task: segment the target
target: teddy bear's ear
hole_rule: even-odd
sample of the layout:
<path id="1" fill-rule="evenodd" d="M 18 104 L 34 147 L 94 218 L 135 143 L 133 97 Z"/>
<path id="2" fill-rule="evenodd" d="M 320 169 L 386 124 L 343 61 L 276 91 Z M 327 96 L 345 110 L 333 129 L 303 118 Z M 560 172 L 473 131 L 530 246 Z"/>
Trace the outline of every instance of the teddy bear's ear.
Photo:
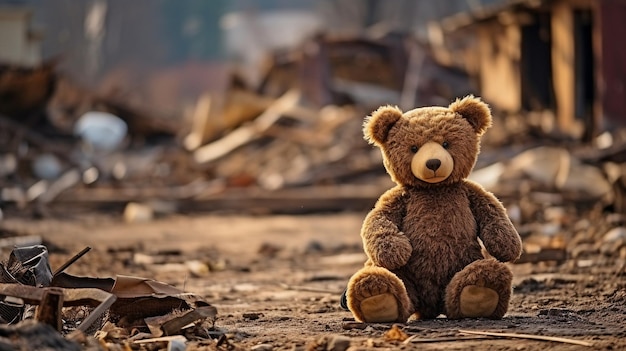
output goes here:
<path id="1" fill-rule="evenodd" d="M 473 95 L 468 95 L 462 99 L 458 99 L 449 105 L 449 109 L 459 114 L 470 123 L 478 135 L 482 135 L 492 124 L 492 118 L 489 106 L 478 97 L 474 97 Z"/>
<path id="2" fill-rule="evenodd" d="M 403 113 L 399 108 L 391 106 L 382 106 L 364 120 L 363 131 L 366 140 L 373 144 L 381 145 L 387 140 L 388 134 L 391 129 L 397 121 L 401 118 Z"/>

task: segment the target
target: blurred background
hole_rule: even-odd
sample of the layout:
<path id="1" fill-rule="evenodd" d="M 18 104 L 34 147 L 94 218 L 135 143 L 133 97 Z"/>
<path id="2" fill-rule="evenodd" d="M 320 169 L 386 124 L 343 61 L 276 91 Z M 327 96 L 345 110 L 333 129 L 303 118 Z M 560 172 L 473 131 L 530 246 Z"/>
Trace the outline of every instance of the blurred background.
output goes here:
<path id="1" fill-rule="evenodd" d="M 361 138 L 362 118 L 382 104 L 395 104 L 406 110 L 425 105 L 445 105 L 469 93 L 480 96 L 491 105 L 496 123 L 483 139 L 483 151 L 472 177 L 502 198 L 518 225 L 548 220 L 563 226 L 566 213 L 595 210 L 601 215 L 624 212 L 623 162 L 626 156 L 623 127 L 626 122 L 626 49 L 617 44 L 625 31 L 626 2 L 618 0 L 461 0 L 437 2 L 423 0 L 297 1 L 106 0 L 0 0 L 0 206 L 5 216 L 54 217 L 74 211 L 106 211 L 122 214 L 127 221 L 142 221 L 174 213 L 237 212 L 260 214 L 367 210 L 391 183 L 382 166 L 381 154 Z"/>

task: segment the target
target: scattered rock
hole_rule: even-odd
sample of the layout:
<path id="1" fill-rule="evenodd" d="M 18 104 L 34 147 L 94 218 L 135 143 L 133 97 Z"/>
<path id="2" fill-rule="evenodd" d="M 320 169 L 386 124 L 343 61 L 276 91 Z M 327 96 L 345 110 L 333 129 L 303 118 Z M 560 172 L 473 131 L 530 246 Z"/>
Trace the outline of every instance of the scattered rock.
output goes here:
<path id="1" fill-rule="evenodd" d="M 327 344 L 327 351 L 344 351 L 350 347 L 351 342 L 349 337 L 348 337 L 341 335 L 335 335 L 331 336 Z"/>
<path id="2" fill-rule="evenodd" d="M 15 155 L 11 154 L 1 154 L 0 157 L 0 177 L 4 177 L 9 175 L 15 172 L 17 168 L 18 162 L 17 158 Z"/>
<path id="3" fill-rule="evenodd" d="M 617 227 L 608 231 L 603 237 L 602 241 L 606 243 L 609 243 L 614 242 L 620 240 L 626 239 L 626 228 L 622 227 Z"/>
<path id="4" fill-rule="evenodd" d="M 154 212 L 151 206 L 133 202 L 131 202 L 126 205 L 124 212 L 124 220 L 129 223 L 143 222 L 147 222 L 151 221 L 154 217 Z"/>
<path id="5" fill-rule="evenodd" d="M 200 277 L 205 276 L 209 274 L 210 270 L 209 266 L 205 263 L 199 260 L 190 260 L 185 262 L 185 264 L 189 270 L 190 273 L 192 274 L 196 277 Z"/>
<path id="6" fill-rule="evenodd" d="M 355 329 L 364 330 L 367 326 L 367 324 L 366 323 L 356 322 L 347 322 L 343 324 L 342 327 L 345 330 L 350 330 Z"/>
<path id="7" fill-rule="evenodd" d="M 349 348 L 351 343 L 350 338 L 342 335 L 333 335 L 329 336 L 323 336 L 308 345 L 307 346 L 307 351 L 344 351 Z"/>
<path id="8" fill-rule="evenodd" d="M 55 155 L 48 153 L 43 153 L 35 158 L 32 163 L 33 173 L 39 178 L 47 180 L 53 180 L 58 178 L 61 174 L 63 170 L 63 166 L 60 161 Z"/>
<path id="9" fill-rule="evenodd" d="M 539 281 L 533 278 L 529 278 L 522 281 L 522 282 L 514 287 L 514 293 L 529 293 L 550 290 L 547 286 L 544 281 Z"/>
<path id="10" fill-rule="evenodd" d="M 262 243 L 257 252 L 261 255 L 268 258 L 275 257 L 279 252 L 283 250 L 284 249 L 280 246 L 272 243 L 267 242 L 263 242 L 265 243 Z"/>
<path id="11" fill-rule="evenodd" d="M 325 248 L 323 244 L 317 240 L 311 240 L 306 246 L 304 250 L 304 253 L 308 254 L 315 253 L 319 253 L 323 252 Z"/>
<path id="12" fill-rule="evenodd" d="M 243 313 L 242 317 L 245 319 L 250 320 L 257 320 L 263 316 L 263 314 L 261 313 Z"/>
<path id="13" fill-rule="evenodd" d="M 485 184 L 488 189 L 506 184 L 516 184 L 519 188 L 519 183 L 523 178 L 532 180 L 533 191 L 559 191 L 578 200 L 600 199 L 613 191 L 610 183 L 599 168 L 591 165 L 585 164 L 575 157 L 566 148 L 550 147 L 539 147 L 525 151 L 506 162 L 490 166 L 486 169 L 474 172 L 473 178 Z"/>
<path id="14" fill-rule="evenodd" d="M 74 134 L 81 137 L 85 143 L 96 150 L 109 151 L 116 149 L 121 143 L 126 136 L 128 128 L 126 123 L 120 118 L 112 114 L 98 111 L 90 111 L 81 116 L 75 125 Z"/>
<path id="15" fill-rule="evenodd" d="M 384 335 L 384 339 L 387 341 L 402 341 L 406 340 L 409 336 L 396 324 L 394 324 Z"/>

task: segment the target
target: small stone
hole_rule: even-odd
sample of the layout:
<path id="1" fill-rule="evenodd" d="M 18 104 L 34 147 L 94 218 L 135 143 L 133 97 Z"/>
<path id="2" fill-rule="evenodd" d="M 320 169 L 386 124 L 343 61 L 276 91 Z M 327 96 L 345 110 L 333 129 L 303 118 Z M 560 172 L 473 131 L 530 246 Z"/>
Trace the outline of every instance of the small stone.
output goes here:
<path id="1" fill-rule="evenodd" d="M 385 332 L 384 337 L 385 340 L 390 341 L 403 341 L 407 339 L 408 335 L 396 324 L 394 324 L 389 330 Z"/>
<path id="2" fill-rule="evenodd" d="M 191 273 L 196 277 L 200 277 L 208 275 L 210 271 L 209 266 L 205 263 L 201 261 L 197 260 L 189 260 L 191 261 L 186 261 L 185 264 Z"/>
<path id="3" fill-rule="evenodd" d="M 342 335 L 333 335 L 335 336 L 331 336 L 329 342 L 328 340 L 327 349 L 329 351 L 344 351 L 350 347 L 350 342 L 351 344 L 350 338 L 347 337 Z"/>
<path id="4" fill-rule="evenodd" d="M 245 319 L 250 320 L 257 320 L 264 315 L 261 313 L 243 313 L 242 317 Z"/>
<path id="5" fill-rule="evenodd" d="M 133 202 L 129 202 L 124 211 L 124 217 L 125 221 L 129 223 L 140 222 L 147 222 L 151 221 L 154 217 L 154 212 L 151 206 L 143 204 Z"/>
<path id="6" fill-rule="evenodd" d="M 350 321 L 352 322 L 347 322 L 342 325 L 342 328 L 346 330 L 350 330 L 355 329 L 363 330 L 367 328 L 369 326 L 365 323 Z"/>
<path id="7" fill-rule="evenodd" d="M 604 235 L 602 240 L 606 243 L 610 242 L 614 242 L 617 241 L 621 239 L 626 239 L 626 228 L 622 227 L 617 227 L 610 230 Z"/>
<path id="8" fill-rule="evenodd" d="M 58 158 L 53 154 L 41 154 L 34 159 L 32 165 L 33 171 L 35 175 L 39 178 L 49 180 L 53 180 L 58 178 L 61 174 L 63 170 L 63 166 Z"/>
<path id="9" fill-rule="evenodd" d="M 306 246 L 304 250 L 306 254 L 315 253 L 320 253 L 324 251 L 324 247 L 320 241 L 316 240 L 311 240 Z"/>
<path id="10" fill-rule="evenodd" d="M 600 252 L 605 255 L 608 256 L 612 256 L 615 254 L 619 254 L 621 248 L 625 246 L 626 246 L 626 238 L 620 238 L 620 239 L 613 241 L 606 242 L 600 246 Z"/>

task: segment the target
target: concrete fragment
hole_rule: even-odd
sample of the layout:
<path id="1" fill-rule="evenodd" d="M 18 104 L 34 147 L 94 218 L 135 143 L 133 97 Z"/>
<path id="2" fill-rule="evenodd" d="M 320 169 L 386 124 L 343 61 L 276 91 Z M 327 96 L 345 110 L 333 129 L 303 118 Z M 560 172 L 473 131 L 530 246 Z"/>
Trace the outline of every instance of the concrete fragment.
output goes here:
<path id="1" fill-rule="evenodd" d="M 151 221 L 154 217 L 154 211 L 151 206 L 133 202 L 131 202 L 126 205 L 123 216 L 125 221 L 129 223 L 142 222 L 146 222 Z"/>
<path id="2" fill-rule="evenodd" d="M 613 228 L 606 233 L 604 235 L 602 239 L 603 242 L 608 243 L 616 242 L 617 241 L 626 239 L 626 228 L 622 227 L 615 227 L 617 228 Z"/>

